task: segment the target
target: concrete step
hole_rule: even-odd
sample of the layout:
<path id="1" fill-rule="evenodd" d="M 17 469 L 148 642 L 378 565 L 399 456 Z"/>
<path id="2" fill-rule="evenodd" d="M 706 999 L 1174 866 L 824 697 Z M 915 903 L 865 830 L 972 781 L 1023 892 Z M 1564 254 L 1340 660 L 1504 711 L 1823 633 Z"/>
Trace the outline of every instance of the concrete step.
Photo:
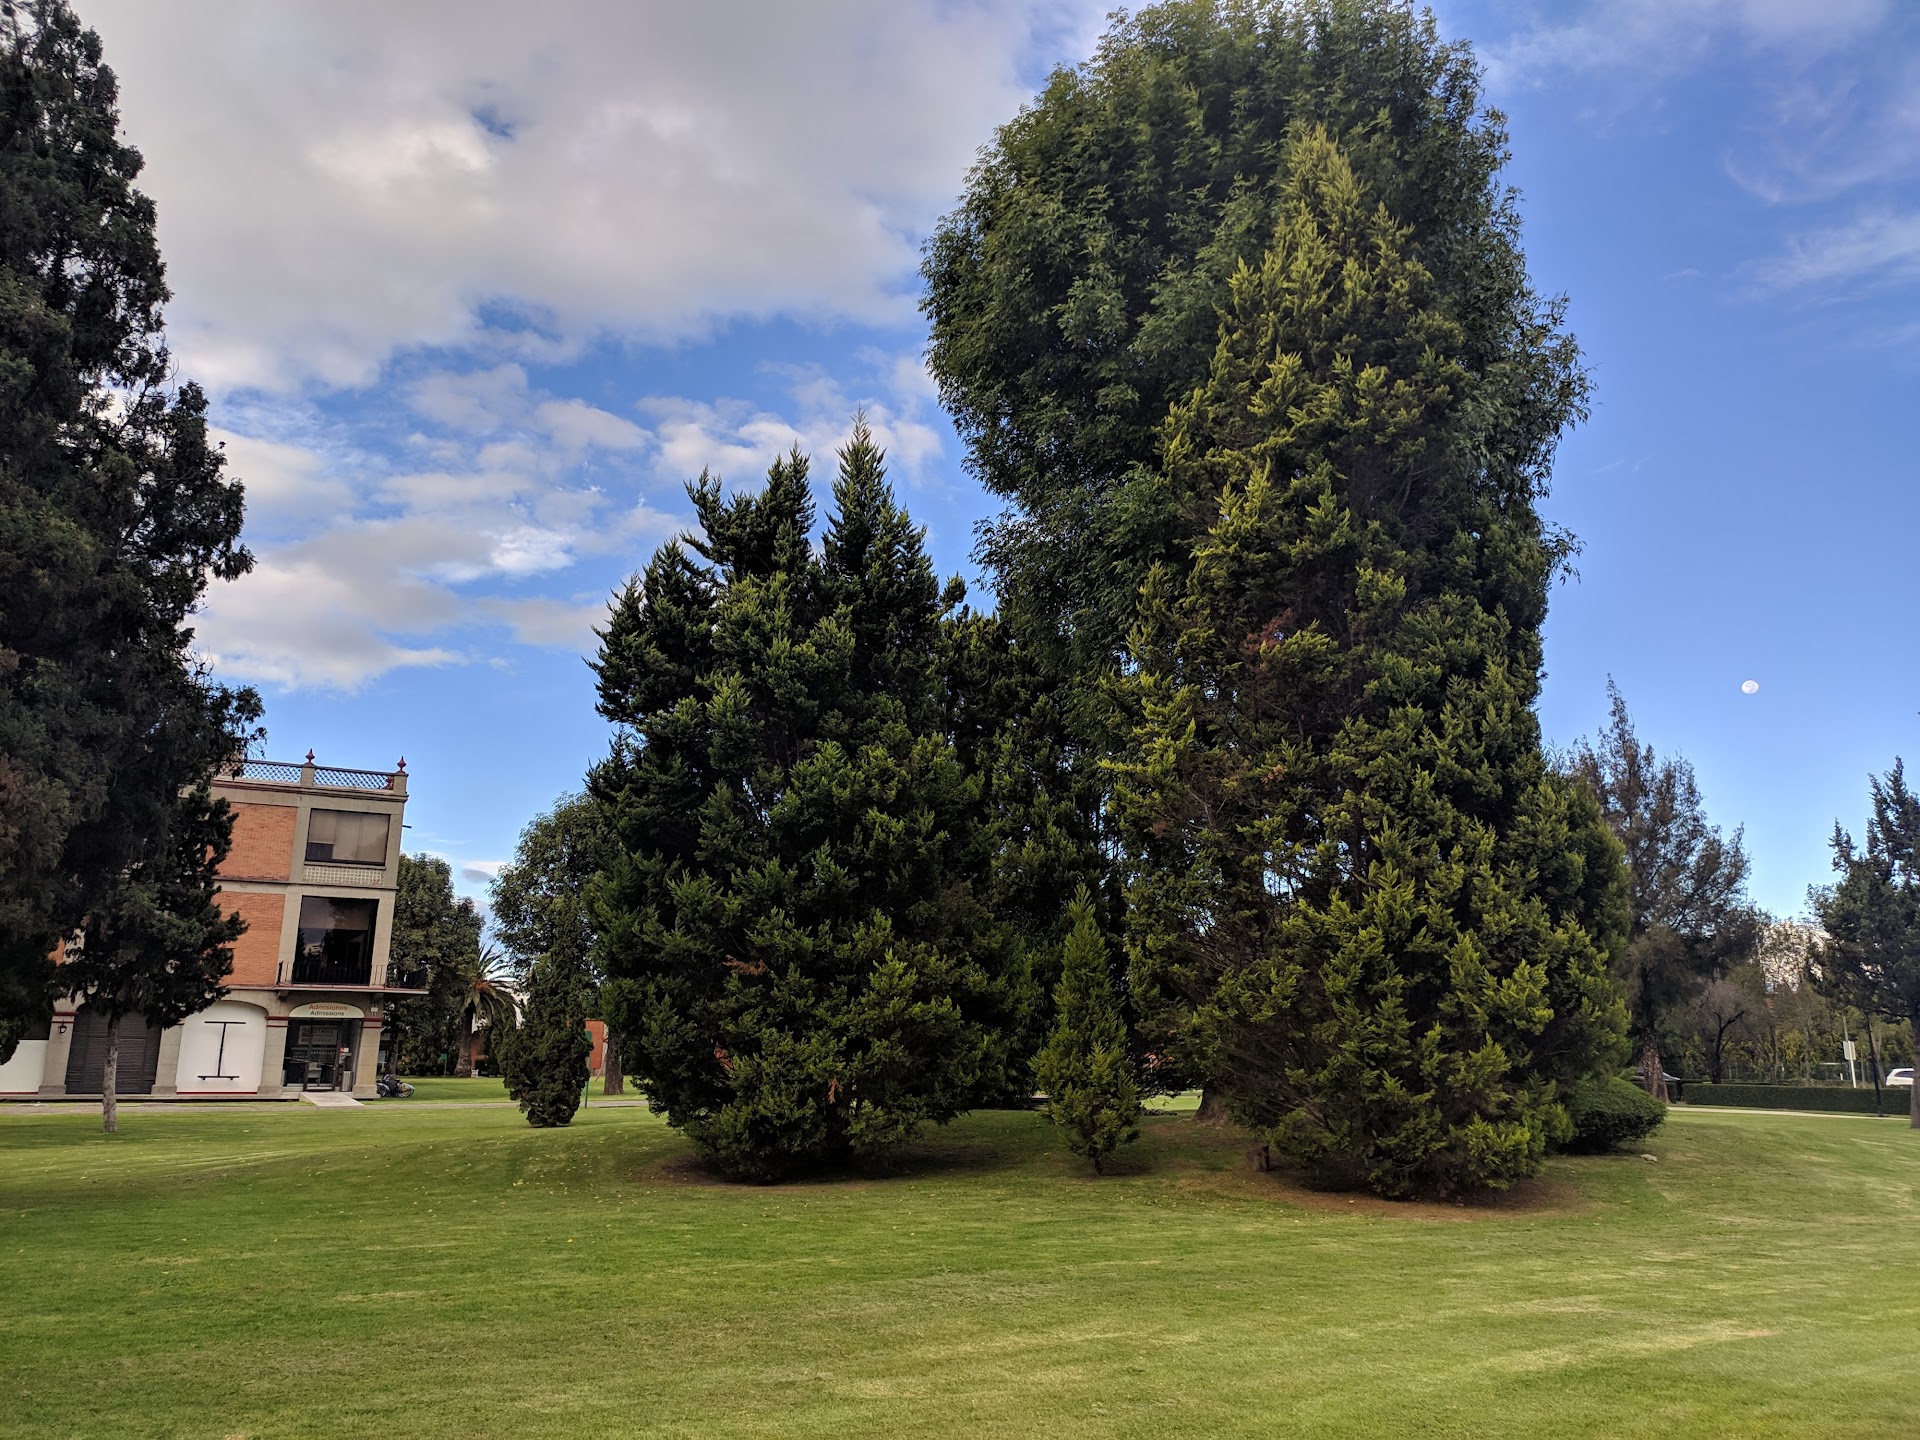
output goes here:
<path id="1" fill-rule="evenodd" d="M 345 1091 L 302 1091 L 299 1096 L 300 1100 L 320 1108 L 363 1108 L 361 1102 Z"/>

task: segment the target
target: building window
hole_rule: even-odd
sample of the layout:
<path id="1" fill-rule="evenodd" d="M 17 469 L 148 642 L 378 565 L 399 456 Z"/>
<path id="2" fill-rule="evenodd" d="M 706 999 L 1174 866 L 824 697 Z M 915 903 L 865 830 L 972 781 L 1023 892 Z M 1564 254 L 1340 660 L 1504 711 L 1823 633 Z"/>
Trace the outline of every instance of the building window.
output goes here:
<path id="1" fill-rule="evenodd" d="M 370 984 L 376 906 L 375 901 L 308 896 L 301 900 L 298 939 L 292 982 L 298 984 L 366 986 Z"/>
<path id="2" fill-rule="evenodd" d="M 311 812 L 305 856 L 306 862 L 385 865 L 391 818 L 386 814 L 316 809 Z"/>

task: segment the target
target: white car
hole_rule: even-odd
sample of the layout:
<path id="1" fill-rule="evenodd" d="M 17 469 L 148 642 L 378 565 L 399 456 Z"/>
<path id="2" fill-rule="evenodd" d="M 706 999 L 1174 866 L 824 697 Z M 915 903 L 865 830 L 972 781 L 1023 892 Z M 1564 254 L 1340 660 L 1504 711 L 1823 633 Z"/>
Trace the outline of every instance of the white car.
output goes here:
<path id="1" fill-rule="evenodd" d="M 1886 1076 L 1885 1085 L 1890 1088 L 1911 1088 L 1914 1083 L 1914 1070 L 1910 1067 L 1903 1067 L 1890 1070 Z"/>

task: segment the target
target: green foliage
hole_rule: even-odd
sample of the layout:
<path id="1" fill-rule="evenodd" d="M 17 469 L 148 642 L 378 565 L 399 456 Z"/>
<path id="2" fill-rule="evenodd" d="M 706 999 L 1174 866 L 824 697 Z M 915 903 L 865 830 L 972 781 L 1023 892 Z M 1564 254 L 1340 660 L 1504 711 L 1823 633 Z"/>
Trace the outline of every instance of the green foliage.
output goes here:
<path id="1" fill-rule="evenodd" d="M 1613 1063 L 1623 1018 L 1606 966 L 1624 928 L 1619 857 L 1594 803 L 1545 764 L 1535 713 L 1543 593 L 1557 555 L 1532 512 L 1527 471 L 1487 465 L 1488 452 L 1548 444 L 1505 433 L 1524 423 L 1466 362 L 1471 347 L 1400 222 L 1362 188 L 1340 145 L 1319 129 L 1297 131 L 1284 152 L 1284 204 L 1264 255 L 1234 272 L 1210 370 L 1164 427 L 1162 469 L 1169 495 L 1211 498 L 1212 515 L 1185 565 L 1156 564 L 1142 590 L 1130 671 L 1114 687 L 1135 724 L 1129 747 L 1114 761 L 1114 811 L 1133 864 L 1128 931 L 1135 1002 L 1172 1045 L 1187 1050 L 1236 1116 L 1311 1169 L 1391 1195 L 1498 1189 L 1532 1173 L 1565 1123 L 1554 1088 Z"/>
<path id="2" fill-rule="evenodd" d="M 1476 380 L 1476 400 L 1502 416 L 1478 459 L 1500 484 L 1525 492 L 1543 478 L 1553 439 L 1586 392 L 1572 340 L 1558 331 L 1560 307 L 1534 295 L 1525 272 L 1512 196 L 1497 179 L 1507 146 L 1498 115 L 1481 109 L 1475 64 L 1465 44 L 1441 44 L 1429 15 L 1389 0 L 1172 1 L 1118 20 L 1087 65 L 1056 71 L 1036 100 L 1000 129 L 927 247 L 928 365 L 967 445 L 971 470 L 1012 508 L 984 537 L 1005 612 L 1039 643 L 1062 648 L 1062 674 L 1106 668 L 1124 650 L 1139 587 L 1156 561 L 1180 566 L 1207 525 L 1213 497 L 1167 486 L 1160 465 L 1165 418 L 1205 378 L 1240 267 L 1260 265 L 1288 197 L 1290 145 L 1305 129 L 1322 128 L 1346 155 L 1368 209 L 1379 203 L 1407 230 L 1440 309 L 1460 331 L 1451 354 Z M 1530 595 L 1513 622 L 1527 628 L 1541 597 Z"/>
<path id="3" fill-rule="evenodd" d="M 442 1073 L 448 1062 L 463 1058 L 465 1047 L 465 1014 L 482 974 L 480 962 L 483 920 L 472 899 L 454 896 L 450 863 L 438 856 L 401 854 L 399 864 L 388 974 L 413 986 L 424 984 L 428 993 L 389 1001 L 386 1021 L 396 1068 L 410 1074 Z"/>
<path id="4" fill-rule="evenodd" d="M 1559 1147 L 1573 1153 L 1601 1153 L 1644 1140 L 1666 1120 L 1667 1105 L 1633 1082 L 1618 1076 L 1587 1077 L 1568 1086 L 1561 1098 L 1572 1127 L 1572 1135 Z"/>
<path id="5" fill-rule="evenodd" d="M 1762 937 L 1762 918 L 1746 899 L 1745 884 L 1749 866 L 1738 831 L 1728 840 L 1708 823 L 1690 764 L 1677 757 L 1663 760 L 1639 742 L 1620 691 L 1609 680 L 1610 719 L 1595 743 L 1580 741 L 1571 757 L 1571 773 L 1599 800 L 1610 827 L 1624 847 L 1630 881 L 1628 942 L 1616 958 L 1616 972 L 1625 990 L 1633 1036 L 1640 1048 L 1643 1073 L 1656 1089 L 1663 1070 L 1657 1041 L 1709 984 L 1755 950 Z"/>
<path id="6" fill-rule="evenodd" d="M 584 963 L 591 955 L 596 937 L 588 891 L 605 861 L 610 838 L 605 816 L 591 794 L 562 796 L 548 812 L 535 818 L 521 833 L 512 862 L 502 868 L 491 885 L 491 914 L 495 931 L 513 960 L 516 971 L 524 976 L 541 956 L 561 954 L 572 963 Z"/>
<path id="7" fill-rule="evenodd" d="M 1882 1089 L 1878 1094 L 1864 1081 L 1860 1087 L 1686 1082 L 1681 1099 L 1691 1105 L 1874 1114 L 1905 1117 L 1909 1112 L 1911 1091 L 1905 1087 Z"/>
<path id="8" fill-rule="evenodd" d="M 1071 928 L 1064 946 L 1052 1034 L 1034 1062 L 1036 1081 L 1048 1098 L 1047 1115 L 1064 1133 L 1073 1152 L 1090 1158 L 1098 1174 L 1106 1157 L 1138 1137 L 1141 1108 L 1128 1048 L 1126 1028 L 1114 990 L 1105 942 L 1100 933 L 1089 894 L 1083 887 L 1069 909 Z"/>
<path id="9" fill-rule="evenodd" d="M 606 1017 L 621 1038 L 624 1064 L 668 1117 L 733 1173 L 762 1180 L 881 1151 L 1008 1089 L 1016 1072 L 1013 1044 L 1030 1003 L 1020 946 L 988 907 L 993 846 L 981 836 L 981 785 L 956 752 L 941 660 L 949 645 L 943 618 L 959 596 L 940 594 L 916 530 L 885 484 L 882 456 L 861 423 L 841 456 L 832 517 L 816 553 L 806 460 L 796 452 L 772 466 L 765 490 L 728 499 L 708 476 L 689 488 L 702 525 L 698 537 L 664 546 L 617 603 L 598 658 L 601 712 L 626 729 L 590 783 L 613 828 L 615 848 L 593 893 Z"/>
<path id="10" fill-rule="evenodd" d="M 1814 895 L 1817 912 L 1828 937 L 1818 948 L 1818 962 L 1839 991 L 1866 1010 L 1910 1023 L 1915 1068 L 1920 1069 L 1920 799 L 1905 781 L 1903 762 L 1898 758 L 1886 776 L 1870 778 L 1871 810 L 1864 846 L 1856 850 L 1852 837 L 1836 823 L 1833 839 L 1834 864 L 1841 877 L 1835 885 Z M 1920 1129 L 1920 1089 L 1910 1093 L 1912 1124 Z"/>
<path id="11" fill-rule="evenodd" d="M 586 1026 L 595 989 L 582 964 L 552 953 L 535 962 L 529 975 L 525 1016 L 519 1027 L 503 1027 L 492 1051 L 508 1091 L 535 1128 L 568 1126 L 582 1101 L 587 1080 L 592 1041 Z"/>
<path id="12" fill-rule="evenodd" d="M 176 384 L 161 327 L 167 293 L 150 200 L 133 187 L 141 157 L 117 136 L 117 86 L 96 38 L 60 0 L 36 0 L 0 10 L 0 388 L 0 890 L 0 1059 L 51 1000 L 50 952 L 93 914 L 120 936 L 200 925 L 192 866 L 175 847 L 176 830 L 225 835 L 225 813 L 202 802 L 197 816 L 183 815 L 178 800 L 250 739 L 258 700 L 212 687 L 189 657 L 189 617 L 211 578 L 234 579 L 252 565 L 239 540 L 243 496 L 206 434 L 206 399 L 193 384 Z M 109 941 L 121 967 L 157 965 L 157 941 Z M 144 981 L 164 1010 L 168 977 L 153 970 Z M 168 917 L 155 908 L 179 900 L 194 913 Z M 152 879 L 172 865 L 179 882 Z"/>

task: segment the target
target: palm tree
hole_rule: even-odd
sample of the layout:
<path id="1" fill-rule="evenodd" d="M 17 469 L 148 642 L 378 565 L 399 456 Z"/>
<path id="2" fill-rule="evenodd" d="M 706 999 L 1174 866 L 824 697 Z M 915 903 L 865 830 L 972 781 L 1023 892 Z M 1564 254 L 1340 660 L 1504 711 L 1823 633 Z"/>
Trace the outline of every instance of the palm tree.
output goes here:
<path id="1" fill-rule="evenodd" d="M 508 986 L 511 970 L 507 959 L 497 946 L 488 943 L 478 950 L 456 978 L 454 997 L 454 1014 L 459 1033 L 455 1076 L 471 1077 L 474 1066 L 475 1039 L 480 1029 L 497 1027 L 510 1028 L 518 1023 L 518 1003 Z"/>

